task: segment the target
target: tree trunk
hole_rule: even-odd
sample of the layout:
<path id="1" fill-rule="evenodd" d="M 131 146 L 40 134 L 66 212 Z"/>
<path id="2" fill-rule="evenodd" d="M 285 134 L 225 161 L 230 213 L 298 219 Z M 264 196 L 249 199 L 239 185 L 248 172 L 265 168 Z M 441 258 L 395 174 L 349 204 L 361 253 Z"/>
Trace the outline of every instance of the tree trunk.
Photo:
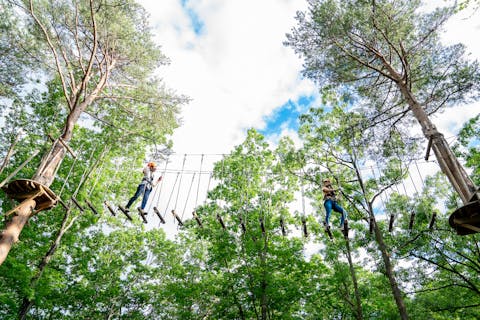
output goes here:
<path id="1" fill-rule="evenodd" d="M 432 141 L 432 148 L 439 163 L 441 170 L 447 177 L 454 188 L 461 198 L 463 203 L 467 204 L 475 193 L 477 188 L 455 156 L 444 137 L 437 129 L 428 116 L 428 115 L 422 107 L 416 100 L 413 94 L 403 81 L 397 81 L 397 85 L 408 104 L 418 122 L 420 123 L 424 136 L 428 139 Z"/>
<path id="2" fill-rule="evenodd" d="M 382 256 L 383 261 L 385 265 L 385 269 L 397 307 L 399 311 L 400 318 L 403 320 L 408 320 L 408 315 L 403 299 L 401 291 L 398 286 L 394 273 L 392 264 L 390 259 L 390 255 L 385 244 L 381 231 L 378 226 L 375 220 L 374 213 L 372 206 L 372 203 L 368 200 L 366 190 L 359 170 L 355 161 L 352 161 L 364 198 L 368 206 L 368 212 L 370 219 L 373 219 L 373 223 L 375 238 Z"/>
<path id="3" fill-rule="evenodd" d="M 6 225 L 5 230 L 1 233 L 0 238 L 0 266 L 4 262 L 13 244 L 18 241 L 20 233 L 26 223 L 31 216 L 36 204 L 35 200 L 31 199 L 27 199 L 20 204 L 17 209 L 13 214 L 12 212 L 13 217 Z"/>
<path id="4" fill-rule="evenodd" d="M 356 301 L 355 306 L 355 318 L 359 320 L 363 320 L 363 315 L 360 294 L 358 288 L 358 284 L 351 256 L 351 250 L 349 240 L 347 236 L 346 240 L 347 256 L 351 276 L 354 287 L 354 292 Z"/>
<path id="5" fill-rule="evenodd" d="M 47 252 L 44 256 L 39 264 L 37 272 L 34 276 L 30 281 L 30 288 L 34 289 L 34 290 L 46 267 L 52 258 L 59 246 L 62 238 L 65 233 L 73 224 L 73 219 L 67 227 L 68 218 L 70 217 L 70 209 L 67 209 L 64 215 L 61 226 L 59 230 L 55 239 Z M 27 297 L 24 297 L 20 309 L 18 313 L 18 319 L 21 320 L 25 319 L 27 315 L 29 310 L 34 302 Z"/>

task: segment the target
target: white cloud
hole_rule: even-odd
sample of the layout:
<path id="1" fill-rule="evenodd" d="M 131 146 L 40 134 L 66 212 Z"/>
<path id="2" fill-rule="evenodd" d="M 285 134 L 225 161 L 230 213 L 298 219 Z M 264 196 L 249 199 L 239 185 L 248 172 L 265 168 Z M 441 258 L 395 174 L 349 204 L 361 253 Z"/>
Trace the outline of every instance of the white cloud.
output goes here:
<path id="1" fill-rule="evenodd" d="M 171 58 L 172 64 L 160 71 L 167 84 L 181 93 L 189 95 L 193 100 L 182 112 L 183 124 L 173 135 L 174 150 L 179 153 L 220 153 L 229 152 L 233 147 L 244 140 L 247 127 L 262 127 L 264 116 L 293 97 L 303 94 L 311 94 L 316 90 L 310 81 L 300 79 L 301 60 L 294 54 L 292 49 L 283 46 L 282 42 L 286 40 L 285 36 L 295 24 L 294 15 L 297 10 L 303 10 L 306 5 L 304 1 L 280 1 L 276 0 L 260 1 L 190 1 L 187 5 L 193 9 L 203 23 L 202 33 L 198 36 L 194 33 L 188 17 L 180 5 L 180 1 L 169 0 L 160 2 L 145 0 L 141 2 L 152 15 L 152 20 L 157 41 L 161 44 L 165 54 Z"/>
<path id="2" fill-rule="evenodd" d="M 246 135 L 246 129 L 252 127 L 261 128 L 265 125 L 264 117 L 289 100 L 296 101 L 299 96 L 316 94 L 317 90 L 310 81 L 302 79 L 300 75 L 302 60 L 294 54 L 293 49 L 282 45 L 286 35 L 296 23 L 294 17 L 296 11 L 306 9 L 307 5 L 305 0 L 244 0 L 240 1 L 206 0 L 188 1 L 186 6 L 194 11 L 203 24 L 200 34 L 195 33 L 189 17 L 180 0 L 141 0 L 140 2 L 151 15 L 151 21 L 156 40 L 161 46 L 163 51 L 171 60 L 171 64 L 158 71 L 169 87 L 192 98 L 192 102 L 183 108 L 182 114 L 183 124 L 173 135 L 175 157 L 169 169 L 180 170 L 182 154 L 214 154 L 229 153 L 235 145 L 241 144 Z M 480 11 L 467 19 L 455 18 L 446 25 L 445 43 L 464 42 L 475 60 L 480 58 L 480 45 L 477 41 L 479 29 Z M 451 109 L 435 117 L 434 122 L 446 136 L 454 135 L 466 120 L 480 111 L 480 104 Z M 275 142 L 285 133 L 299 143 L 296 133 L 283 127 L 278 136 L 272 136 L 270 141 Z M 200 157 L 190 156 L 191 165 L 190 170 L 195 170 L 200 164 Z M 210 157 L 208 164 L 204 164 L 204 170 L 212 170 L 213 160 L 219 160 L 220 156 Z M 166 175 L 165 185 L 173 186 L 175 174 Z M 183 210 L 187 190 L 180 192 L 180 202 Z M 184 185 L 189 186 L 192 175 L 184 177 Z M 189 204 L 185 214 L 190 218 L 193 204 Z M 172 191 L 172 187 L 165 187 L 162 198 Z M 171 224 L 166 229 L 167 233 L 174 234 Z M 202 186 L 206 179 L 203 175 Z M 204 192 L 200 197 L 204 201 Z"/>

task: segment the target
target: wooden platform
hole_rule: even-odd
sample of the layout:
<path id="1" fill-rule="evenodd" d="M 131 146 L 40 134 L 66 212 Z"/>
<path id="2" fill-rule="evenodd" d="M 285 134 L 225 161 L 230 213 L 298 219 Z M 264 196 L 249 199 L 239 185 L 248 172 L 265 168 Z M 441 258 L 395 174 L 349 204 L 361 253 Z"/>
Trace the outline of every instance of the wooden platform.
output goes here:
<path id="1" fill-rule="evenodd" d="M 19 179 L 11 182 L 7 185 L 2 187 L 2 190 L 6 193 L 8 197 L 21 202 L 27 199 L 31 198 L 35 200 L 36 204 L 34 209 L 38 212 L 44 210 L 48 210 L 54 207 L 57 203 L 58 199 L 55 193 L 48 187 L 44 185 L 33 180 L 25 179 Z"/>
<path id="2" fill-rule="evenodd" d="M 452 213 L 449 218 L 449 222 L 450 226 L 456 230 L 457 234 L 462 235 L 466 235 L 480 232 L 480 200 L 475 200 L 459 208 Z"/>

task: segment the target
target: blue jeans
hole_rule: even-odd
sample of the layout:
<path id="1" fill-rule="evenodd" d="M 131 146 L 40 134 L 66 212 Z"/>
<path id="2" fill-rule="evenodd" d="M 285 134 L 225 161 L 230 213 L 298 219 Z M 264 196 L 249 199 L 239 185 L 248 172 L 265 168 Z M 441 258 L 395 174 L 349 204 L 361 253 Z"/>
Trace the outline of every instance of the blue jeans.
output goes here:
<path id="1" fill-rule="evenodd" d="M 337 201 L 330 199 L 328 199 L 324 201 L 324 205 L 326 212 L 326 224 L 328 225 L 332 209 L 336 212 L 342 213 L 341 214 L 340 228 L 341 227 L 342 227 L 344 223 L 346 217 L 346 213 L 342 207 L 337 203 Z"/>
<path id="2" fill-rule="evenodd" d="M 147 184 L 139 184 L 136 191 L 134 195 L 128 202 L 126 206 L 127 210 L 139 196 L 143 194 L 143 197 L 141 205 L 141 209 L 143 210 L 146 206 L 148 199 L 152 189 L 147 187 Z"/>

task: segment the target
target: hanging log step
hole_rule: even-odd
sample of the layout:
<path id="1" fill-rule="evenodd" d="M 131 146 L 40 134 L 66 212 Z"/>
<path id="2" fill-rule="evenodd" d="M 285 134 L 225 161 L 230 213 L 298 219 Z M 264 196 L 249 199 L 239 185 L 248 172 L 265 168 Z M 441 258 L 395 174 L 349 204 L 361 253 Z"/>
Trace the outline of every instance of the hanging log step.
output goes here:
<path id="1" fill-rule="evenodd" d="M 195 219 L 197 223 L 200 227 L 203 227 L 202 223 L 200 219 L 196 213 L 196 211 L 193 211 L 192 214 Z"/>
<path id="2" fill-rule="evenodd" d="M 392 214 L 394 213 L 390 214 L 389 227 L 389 232 L 392 232 L 393 228 L 394 218 L 394 214 Z"/>
<path id="3" fill-rule="evenodd" d="M 107 201 L 104 201 L 104 203 L 112 215 L 112 216 L 116 216 L 116 212 L 115 211 L 110 205 Z"/>
<path id="4" fill-rule="evenodd" d="M 144 223 L 147 224 L 148 222 L 146 218 L 146 214 L 147 214 L 144 210 L 139 207 L 137 209 Z"/>
<path id="5" fill-rule="evenodd" d="M 129 210 L 121 206 L 118 206 L 119 210 L 131 221 L 133 221 L 132 217 L 129 214 Z"/>
<path id="6" fill-rule="evenodd" d="M 432 215 L 429 225 L 429 228 L 430 230 L 433 229 L 436 219 L 437 214 L 435 211 Z"/>
<path id="7" fill-rule="evenodd" d="M 302 228 L 304 237 L 308 237 L 308 232 L 307 228 L 306 219 L 305 217 L 302 217 Z"/>
<path id="8" fill-rule="evenodd" d="M 44 210 L 48 210 L 54 207 L 57 203 L 58 199 L 55 193 L 50 189 L 46 186 L 33 180 L 25 179 L 20 179 L 12 181 L 1 188 L 6 194 L 10 198 L 21 202 L 27 199 L 31 199 L 35 200 L 35 206 L 34 210 L 37 212 Z"/>
<path id="9" fill-rule="evenodd" d="M 286 236 L 286 232 L 285 225 L 283 217 L 279 219 L 281 220 L 280 221 L 281 231 L 283 236 Z"/>
<path id="10" fill-rule="evenodd" d="M 332 241 L 333 239 L 333 237 L 330 226 L 325 222 L 324 223 L 324 228 L 325 232 Z"/>
<path id="11" fill-rule="evenodd" d="M 219 214 L 217 213 L 216 217 L 220 224 L 223 229 L 226 230 L 226 227 L 223 221 L 223 220 Z"/>
<path id="12" fill-rule="evenodd" d="M 71 199 L 72 201 L 78 209 L 82 212 L 84 212 L 84 208 L 82 206 L 75 197 L 72 197 Z"/>
<path id="13" fill-rule="evenodd" d="M 183 223 L 179 216 L 176 214 L 175 210 L 170 211 L 172 212 L 172 214 L 175 218 L 180 226 L 183 226 Z"/>
<path id="14" fill-rule="evenodd" d="M 240 224 L 242 231 L 243 234 L 247 233 L 246 232 L 246 228 L 243 218 L 240 216 L 239 218 Z"/>
<path id="15" fill-rule="evenodd" d="M 369 233 L 372 234 L 373 232 L 374 225 L 375 221 L 373 217 L 370 217 L 369 220 Z"/>
<path id="16" fill-rule="evenodd" d="M 99 215 L 99 213 L 95 208 L 90 202 L 91 201 L 85 200 L 85 202 L 90 209 L 94 214 Z"/>
<path id="17" fill-rule="evenodd" d="M 260 218 L 259 220 L 262 233 L 263 234 L 265 235 L 266 232 L 263 218 Z"/>
<path id="18" fill-rule="evenodd" d="M 409 227 L 408 226 L 409 230 L 412 230 L 414 222 L 415 216 L 416 215 L 414 211 L 412 211 L 410 216 Z"/>
<path id="19" fill-rule="evenodd" d="M 342 233 L 344 234 L 344 238 L 348 238 L 349 227 L 348 226 L 348 222 L 346 219 L 344 222 Z"/>
<path id="20" fill-rule="evenodd" d="M 457 209 L 450 215 L 449 219 L 449 223 L 452 228 L 456 231 L 458 235 L 466 235 L 480 232 L 480 200 L 476 200 L 468 203 L 465 205 Z"/>
<path id="21" fill-rule="evenodd" d="M 165 220 L 164 219 L 157 208 L 158 207 L 155 207 L 153 208 L 155 213 L 159 218 L 161 223 L 164 224 L 165 224 Z"/>

